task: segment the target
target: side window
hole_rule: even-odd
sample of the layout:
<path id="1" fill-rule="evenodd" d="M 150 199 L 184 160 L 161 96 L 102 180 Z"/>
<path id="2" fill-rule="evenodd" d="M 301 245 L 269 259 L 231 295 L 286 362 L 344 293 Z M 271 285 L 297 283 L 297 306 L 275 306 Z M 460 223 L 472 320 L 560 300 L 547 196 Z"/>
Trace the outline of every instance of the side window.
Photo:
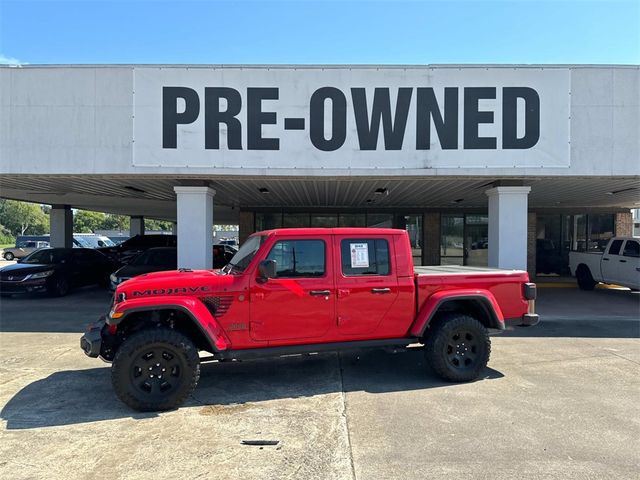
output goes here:
<path id="1" fill-rule="evenodd" d="M 632 240 L 627 240 L 624 249 L 623 256 L 634 257 L 640 257 L 640 243 L 636 241 Z"/>
<path id="2" fill-rule="evenodd" d="M 77 250 L 73 251 L 73 258 L 75 263 L 79 265 L 90 265 L 93 263 L 91 257 L 90 253 L 84 250 Z"/>
<path id="3" fill-rule="evenodd" d="M 613 241 L 609 249 L 608 254 L 615 255 L 619 255 L 622 246 L 623 240 L 617 240 Z"/>
<path id="4" fill-rule="evenodd" d="M 267 260 L 276 260 L 276 278 L 299 278 L 322 277 L 325 273 L 325 243 L 321 240 L 280 240 L 274 245 L 268 255 Z"/>
<path id="5" fill-rule="evenodd" d="M 390 275 L 390 261 L 389 246 L 387 240 L 383 239 L 345 239 L 341 241 L 341 261 L 343 274 L 347 276 L 374 275 Z"/>

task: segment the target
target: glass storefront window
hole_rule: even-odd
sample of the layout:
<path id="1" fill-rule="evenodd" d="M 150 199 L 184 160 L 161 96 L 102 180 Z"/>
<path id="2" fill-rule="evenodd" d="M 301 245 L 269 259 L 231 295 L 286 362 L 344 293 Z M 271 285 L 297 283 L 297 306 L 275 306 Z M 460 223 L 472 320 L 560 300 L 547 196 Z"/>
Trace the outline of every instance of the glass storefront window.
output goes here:
<path id="1" fill-rule="evenodd" d="M 256 231 L 270 230 L 273 229 L 282 228 L 282 213 L 256 213 L 255 219 L 256 225 Z"/>
<path id="2" fill-rule="evenodd" d="M 608 242 L 614 235 L 615 219 L 613 214 L 592 214 L 588 216 L 587 252 L 596 252 L 603 253 Z"/>
<path id="3" fill-rule="evenodd" d="M 367 214 L 367 227 L 376 228 L 393 228 L 393 214 Z"/>
<path id="4" fill-rule="evenodd" d="M 400 215 L 396 217 L 397 221 L 397 228 L 399 228 L 407 231 L 411 245 L 413 261 L 414 265 L 422 265 L 422 257 L 423 247 L 422 236 L 423 238 L 422 223 L 423 218 L 422 214 L 416 214 L 412 215 Z"/>
<path id="5" fill-rule="evenodd" d="M 338 219 L 338 227 L 366 227 L 366 216 L 364 213 L 358 214 L 344 214 L 340 213 Z"/>
<path id="6" fill-rule="evenodd" d="M 338 227 L 338 218 L 337 214 L 335 215 L 323 215 L 311 214 L 311 227 L 329 228 Z"/>
<path id="7" fill-rule="evenodd" d="M 577 215 L 573 215 L 571 218 L 571 251 L 578 251 L 582 252 L 586 251 L 586 234 L 587 216 L 584 214 Z"/>
<path id="8" fill-rule="evenodd" d="M 310 215 L 307 213 L 285 213 L 283 216 L 283 228 L 305 228 L 310 226 Z"/>
<path id="9" fill-rule="evenodd" d="M 457 263 L 446 263 L 446 257 L 456 257 L 462 260 L 464 256 L 464 215 L 459 215 L 442 214 L 441 219 L 441 242 L 440 246 L 441 252 L 441 264 L 445 265 L 450 264 L 459 264 Z"/>

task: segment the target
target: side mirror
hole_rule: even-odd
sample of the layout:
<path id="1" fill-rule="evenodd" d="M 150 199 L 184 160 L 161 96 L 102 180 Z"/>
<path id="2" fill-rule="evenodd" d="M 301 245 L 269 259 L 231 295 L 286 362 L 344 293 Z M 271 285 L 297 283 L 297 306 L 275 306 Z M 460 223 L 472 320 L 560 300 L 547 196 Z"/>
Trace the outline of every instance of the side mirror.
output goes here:
<path id="1" fill-rule="evenodd" d="M 264 260 L 259 263 L 258 270 L 259 273 L 258 280 L 260 283 L 264 283 L 270 278 L 274 278 L 276 275 L 276 260 Z"/>

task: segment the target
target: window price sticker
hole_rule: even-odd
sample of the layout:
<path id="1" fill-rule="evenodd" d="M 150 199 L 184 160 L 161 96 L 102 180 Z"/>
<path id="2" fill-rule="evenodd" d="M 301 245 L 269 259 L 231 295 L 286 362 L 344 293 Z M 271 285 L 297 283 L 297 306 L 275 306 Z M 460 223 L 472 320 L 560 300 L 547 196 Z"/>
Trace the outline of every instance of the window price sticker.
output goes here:
<path id="1" fill-rule="evenodd" d="M 351 268 L 365 268 L 369 267 L 369 262 L 368 243 L 350 243 L 351 259 Z"/>

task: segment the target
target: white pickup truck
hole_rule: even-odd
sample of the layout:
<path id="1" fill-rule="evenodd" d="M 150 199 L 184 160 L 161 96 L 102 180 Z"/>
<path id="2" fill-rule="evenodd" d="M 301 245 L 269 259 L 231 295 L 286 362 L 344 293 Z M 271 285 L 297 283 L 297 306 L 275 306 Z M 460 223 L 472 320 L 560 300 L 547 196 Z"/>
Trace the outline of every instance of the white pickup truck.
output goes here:
<path id="1" fill-rule="evenodd" d="M 592 291 L 598 282 L 619 285 L 636 290 L 640 289 L 640 239 L 625 237 L 614 237 L 608 243 L 603 253 L 569 252 L 570 268 L 571 274 L 576 277 L 579 288 Z"/>

